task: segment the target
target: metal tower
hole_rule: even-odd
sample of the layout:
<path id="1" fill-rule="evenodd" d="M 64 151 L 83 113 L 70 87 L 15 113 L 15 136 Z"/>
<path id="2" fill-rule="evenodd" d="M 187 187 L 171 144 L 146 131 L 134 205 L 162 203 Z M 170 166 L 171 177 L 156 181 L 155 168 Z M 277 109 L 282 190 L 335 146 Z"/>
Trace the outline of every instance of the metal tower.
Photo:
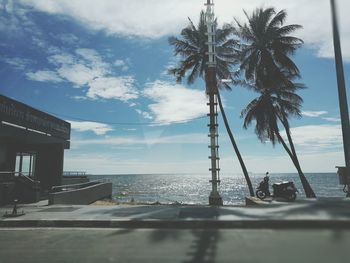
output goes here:
<path id="1" fill-rule="evenodd" d="M 209 146 L 211 154 L 209 157 L 211 161 L 211 167 L 209 170 L 212 176 L 210 181 L 212 185 L 212 190 L 209 197 L 209 205 L 222 205 L 223 203 L 222 199 L 218 191 L 218 185 L 220 182 L 220 178 L 219 174 L 220 170 L 219 166 L 218 143 L 218 128 L 217 115 L 218 117 L 217 108 L 218 103 L 217 98 L 217 85 L 216 74 L 215 35 L 216 35 L 215 28 L 215 18 L 213 8 L 213 0 L 207 0 L 207 3 L 205 3 L 206 9 L 205 19 L 206 19 L 208 42 L 207 41 L 208 49 L 208 67 L 205 74 L 206 86 L 206 92 L 210 102 L 206 104 L 209 106 L 209 125 L 208 123 L 209 131 L 210 144 Z"/>

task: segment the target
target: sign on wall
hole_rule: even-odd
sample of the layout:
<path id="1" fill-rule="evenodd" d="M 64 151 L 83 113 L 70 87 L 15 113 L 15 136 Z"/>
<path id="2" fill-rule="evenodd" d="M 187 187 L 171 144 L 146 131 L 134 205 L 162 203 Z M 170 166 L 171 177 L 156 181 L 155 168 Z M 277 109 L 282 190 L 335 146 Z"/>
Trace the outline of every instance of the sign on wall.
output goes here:
<path id="1" fill-rule="evenodd" d="M 11 99 L 0 94 L 0 121 L 3 121 L 31 129 L 56 137 L 67 140 L 71 139 L 70 138 L 70 123 L 62 120 L 17 101 Z"/>

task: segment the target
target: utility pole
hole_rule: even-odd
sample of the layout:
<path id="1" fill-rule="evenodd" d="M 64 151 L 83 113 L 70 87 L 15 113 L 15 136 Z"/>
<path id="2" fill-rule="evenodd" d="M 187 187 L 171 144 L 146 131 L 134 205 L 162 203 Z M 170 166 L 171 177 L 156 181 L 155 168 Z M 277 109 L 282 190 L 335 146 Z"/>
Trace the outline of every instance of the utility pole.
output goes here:
<path id="1" fill-rule="evenodd" d="M 215 24 L 215 18 L 213 8 L 213 0 L 207 0 L 207 3 L 205 3 L 206 9 L 205 19 L 206 19 L 208 41 L 207 46 L 208 44 L 208 57 L 207 68 L 205 74 L 206 90 L 209 100 L 208 107 L 209 105 L 209 114 L 208 114 L 210 123 L 208 124 L 209 130 L 210 144 L 209 146 L 211 154 L 212 155 L 208 157 L 211 161 L 211 168 L 208 170 L 211 171 L 211 178 L 212 190 L 209 197 L 209 205 L 223 205 L 222 199 L 218 191 L 218 184 L 220 183 L 219 174 L 220 170 L 219 166 L 218 143 L 218 128 L 217 115 L 218 117 L 217 108 L 218 103 L 217 98 L 217 89 L 216 70 L 215 37 L 216 33 Z"/>
<path id="2" fill-rule="evenodd" d="M 350 197 L 350 131 L 349 116 L 347 99 L 345 83 L 342 56 L 340 40 L 337 18 L 336 7 L 335 0 L 331 0 L 332 23 L 333 27 L 333 36 L 335 56 L 336 72 L 337 76 L 338 90 L 339 103 L 341 118 L 342 130 L 343 144 L 345 160 L 346 170 L 346 183 L 348 187 L 347 197 Z"/>

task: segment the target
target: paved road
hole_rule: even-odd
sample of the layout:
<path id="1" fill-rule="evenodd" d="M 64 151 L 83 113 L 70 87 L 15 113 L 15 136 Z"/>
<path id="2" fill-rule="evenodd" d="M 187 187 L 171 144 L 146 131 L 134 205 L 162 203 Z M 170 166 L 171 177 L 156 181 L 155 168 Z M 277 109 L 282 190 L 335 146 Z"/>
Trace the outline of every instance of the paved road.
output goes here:
<path id="1" fill-rule="evenodd" d="M 283 224 L 283 222 L 287 222 L 289 226 L 304 222 L 308 222 L 307 226 L 311 228 L 320 222 L 325 222 L 331 225 L 335 222 L 347 224 L 349 229 L 350 217 L 350 199 L 330 198 L 325 199 L 312 200 L 301 200 L 295 203 L 274 203 L 270 205 L 254 207 L 231 207 L 185 206 L 163 205 L 132 205 L 110 206 L 82 206 L 60 205 L 49 206 L 41 205 L 20 206 L 19 211 L 24 211 L 25 215 L 14 218 L 6 218 L 1 216 L 7 212 L 11 212 L 11 206 L 0 208 L 0 223 L 0 227 L 15 226 L 29 227 L 40 226 L 50 226 L 54 227 L 63 226 L 87 226 L 97 227 L 102 225 L 116 227 L 150 227 L 151 222 L 155 222 L 153 227 L 156 227 L 163 222 L 171 221 L 170 227 L 175 223 L 193 227 L 200 221 L 209 223 L 216 226 L 220 223 L 231 222 L 232 224 L 239 223 L 250 225 L 252 221 L 266 227 L 270 227 Z"/>
<path id="2" fill-rule="evenodd" d="M 0 263 L 8 263 L 75 262 L 73 263 L 88 262 L 100 263 L 107 262 L 140 262 L 145 263 L 170 262 L 193 263 L 236 262 L 242 263 L 249 262 L 279 262 L 294 262 L 320 263 L 325 262 L 329 263 L 348 262 L 350 242 L 350 230 L 277 230 L 257 229 L 253 230 L 233 229 L 186 230 L 164 229 L 79 229 L 75 228 L 69 229 L 46 228 L 26 229 L 8 229 L 2 228 L 0 232 Z"/>

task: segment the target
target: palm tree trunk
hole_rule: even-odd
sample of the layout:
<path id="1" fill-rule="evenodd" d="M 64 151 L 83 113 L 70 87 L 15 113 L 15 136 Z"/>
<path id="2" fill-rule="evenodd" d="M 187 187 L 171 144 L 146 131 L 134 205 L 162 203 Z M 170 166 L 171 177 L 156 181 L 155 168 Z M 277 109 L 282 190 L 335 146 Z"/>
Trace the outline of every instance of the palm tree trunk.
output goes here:
<path id="1" fill-rule="evenodd" d="M 254 197 L 255 196 L 251 181 L 249 176 L 245 165 L 242 157 L 239 150 L 232 133 L 228 123 L 224 109 L 222 103 L 219 91 L 217 91 L 217 95 L 220 109 L 225 126 L 233 147 L 240 163 L 242 170 L 248 186 L 250 194 L 250 196 Z"/>
<path id="2" fill-rule="evenodd" d="M 294 144 L 292 140 L 289 127 L 283 124 L 286 130 L 286 132 L 289 144 L 295 160 L 297 171 L 298 169 L 299 176 L 305 192 L 307 198 L 315 198 L 316 196 L 313 190 L 310 185 L 301 169 L 301 168 L 295 149 Z"/>
<path id="3" fill-rule="evenodd" d="M 293 153 L 288 147 L 284 140 L 278 132 L 277 136 L 279 140 L 282 144 L 284 148 L 290 157 L 292 161 L 298 172 L 299 177 L 301 181 L 305 194 L 307 198 L 315 198 L 316 196 L 313 190 L 310 185 L 301 169 L 301 167 L 297 157 L 295 153 L 295 156 Z M 286 129 L 287 136 L 292 149 L 294 149 L 294 154 L 295 152 L 295 150 L 294 145 L 292 141 L 289 129 L 286 128 L 286 126 L 284 126 Z"/>

